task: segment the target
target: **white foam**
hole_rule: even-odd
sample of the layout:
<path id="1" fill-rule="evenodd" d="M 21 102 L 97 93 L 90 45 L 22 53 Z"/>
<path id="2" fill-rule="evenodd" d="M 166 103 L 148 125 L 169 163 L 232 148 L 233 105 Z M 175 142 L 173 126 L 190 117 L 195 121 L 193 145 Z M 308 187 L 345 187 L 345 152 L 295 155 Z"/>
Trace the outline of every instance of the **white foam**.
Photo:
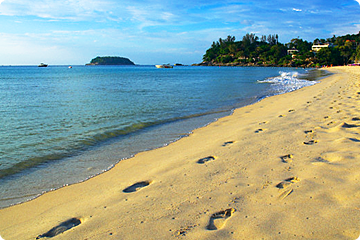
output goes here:
<path id="1" fill-rule="evenodd" d="M 279 76 L 268 78 L 264 80 L 258 81 L 260 83 L 268 83 L 272 84 L 272 88 L 278 93 L 282 93 L 289 92 L 299 89 L 303 87 L 310 86 L 315 84 L 319 82 L 315 81 L 310 81 L 302 79 L 299 79 L 299 73 L 295 71 L 289 72 L 283 72 L 281 71 L 279 72 L 280 76 Z"/>

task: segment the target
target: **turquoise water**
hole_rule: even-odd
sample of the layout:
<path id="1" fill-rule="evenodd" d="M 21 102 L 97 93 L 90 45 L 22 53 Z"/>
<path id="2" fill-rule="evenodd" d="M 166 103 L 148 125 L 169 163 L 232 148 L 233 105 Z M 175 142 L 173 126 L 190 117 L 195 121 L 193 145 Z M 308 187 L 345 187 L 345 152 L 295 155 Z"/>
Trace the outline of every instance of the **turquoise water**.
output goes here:
<path id="1" fill-rule="evenodd" d="M 171 69 L 157 69 L 153 66 L 75 66 L 71 69 L 64 66 L 50 66 L 44 69 L 32 66 L 0 67 L 0 207 L 4 207 L 36 196 L 44 191 L 80 181 L 97 174 L 107 169 L 122 159 L 127 158 L 138 152 L 159 147 L 186 135 L 193 130 L 230 113 L 232 109 L 253 103 L 264 97 L 291 91 L 315 83 L 300 79 L 309 77 L 309 71 L 301 69 L 276 68 L 175 67 Z"/>

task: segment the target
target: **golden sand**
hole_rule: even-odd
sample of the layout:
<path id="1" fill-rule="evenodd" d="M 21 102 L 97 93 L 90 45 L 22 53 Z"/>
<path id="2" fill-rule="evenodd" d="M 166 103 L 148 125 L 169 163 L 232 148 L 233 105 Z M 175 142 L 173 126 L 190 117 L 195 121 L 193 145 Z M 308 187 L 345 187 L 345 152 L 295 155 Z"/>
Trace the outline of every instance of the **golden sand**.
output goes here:
<path id="1" fill-rule="evenodd" d="M 258 103 L 236 110 L 233 115 L 221 119 L 166 147 L 138 154 L 134 158 L 122 161 L 111 170 L 87 181 L 47 193 L 36 199 L 19 205 L 0 210 L 0 235 L 6 240 L 16 240 L 55 237 L 51 239 L 250 239 L 357 239 L 360 234 L 360 67 L 340 67 L 329 69 L 336 74 L 323 80 L 318 84 L 289 93 L 264 99 Z"/>

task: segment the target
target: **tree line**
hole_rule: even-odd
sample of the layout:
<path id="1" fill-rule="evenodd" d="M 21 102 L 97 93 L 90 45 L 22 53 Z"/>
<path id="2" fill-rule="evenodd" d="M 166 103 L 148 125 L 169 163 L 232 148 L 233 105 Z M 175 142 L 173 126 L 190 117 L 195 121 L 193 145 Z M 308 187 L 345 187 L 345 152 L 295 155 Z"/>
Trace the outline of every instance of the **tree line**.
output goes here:
<path id="1" fill-rule="evenodd" d="M 289 43 L 284 44 L 279 42 L 279 37 L 277 34 L 263 35 L 259 37 L 252 33 L 248 33 L 243 37 L 241 41 L 236 41 L 235 37 L 230 35 L 224 39 L 221 38 L 217 41 L 213 43 L 203 56 L 203 63 L 200 65 L 234 65 L 247 66 L 251 65 L 260 66 L 275 66 L 298 67 L 316 67 L 326 65 L 343 65 L 360 61 L 360 32 L 356 34 L 337 37 L 335 35 L 331 38 L 325 39 L 316 39 L 312 42 L 297 38 L 292 39 Z M 312 45 L 329 44 L 328 48 L 322 48 L 318 52 L 312 51 Z M 293 50 L 290 52 L 287 50 Z"/>

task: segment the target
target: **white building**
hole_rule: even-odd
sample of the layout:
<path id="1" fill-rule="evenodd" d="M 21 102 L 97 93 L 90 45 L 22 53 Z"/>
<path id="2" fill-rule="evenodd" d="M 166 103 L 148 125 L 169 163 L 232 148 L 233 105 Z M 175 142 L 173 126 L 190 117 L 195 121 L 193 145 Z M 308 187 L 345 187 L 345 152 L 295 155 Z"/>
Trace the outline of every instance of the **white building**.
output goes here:
<path id="1" fill-rule="evenodd" d="M 312 48 L 313 53 L 314 52 L 318 52 L 319 51 L 323 48 L 327 48 L 331 45 L 329 44 L 316 44 L 318 45 L 313 45 Z"/>
<path id="2" fill-rule="evenodd" d="M 288 56 L 289 55 L 293 55 L 297 53 L 298 52 L 300 52 L 296 49 L 290 49 L 288 50 L 287 51 Z"/>

